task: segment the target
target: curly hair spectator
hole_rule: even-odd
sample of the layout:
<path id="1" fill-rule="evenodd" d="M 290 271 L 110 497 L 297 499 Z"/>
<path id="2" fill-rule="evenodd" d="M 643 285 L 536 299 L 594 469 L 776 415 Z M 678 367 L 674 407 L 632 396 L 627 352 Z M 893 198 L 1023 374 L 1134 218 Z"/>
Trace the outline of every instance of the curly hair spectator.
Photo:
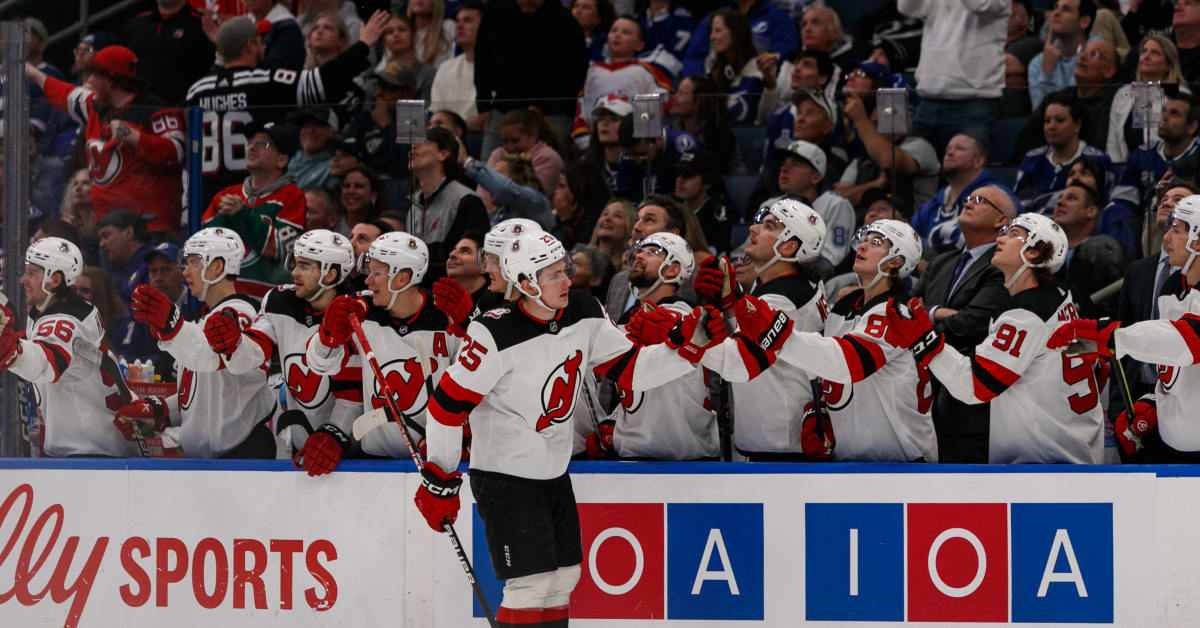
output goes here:
<path id="1" fill-rule="evenodd" d="M 596 223 L 608 200 L 610 192 L 600 169 L 591 163 L 581 160 L 568 165 L 559 175 L 559 179 L 551 200 L 555 216 L 555 223 L 551 233 L 565 245 L 588 241 Z"/>
<path id="2" fill-rule="evenodd" d="M 636 215 L 633 204 L 626 200 L 618 198 L 611 198 L 604 207 L 592 232 L 588 245 L 601 251 L 609 260 L 614 270 L 620 270 L 624 264 L 624 259 L 636 219 Z"/>
<path id="3" fill-rule="evenodd" d="M 1107 155 L 1086 143 L 1081 137 L 1086 114 L 1081 102 L 1068 94 L 1057 93 L 1047 97 L 1043 126 L 1046 145 L 1030 150 L 1021 161 L 1014 187 L 1014 191 L 1028 212 L 1033 211 L 1049 216 L 1053 209 L 1054 193 L 1064 188 L 1068 172 L 1067 165 L 1081 156 L 1091 157 L 1103 164 L 1107 173 L 1102 192 L 1107 192 L 1114 177 L 1112 163 Z"/>
<path id="4" fill-rule="evenodd" d="M 414 36 L 416 57 L 426 65 L 435 68 L 453 55 L 455 36 L 455 20 L 446 19 L 446 11 L 445 0 L 410 0 L 408 4 L 407 16 L 411 19 L 414 27 Z"/>
<path id="5" fill-rule="evenodd" d="M 713 81 L 719 91 L 728 95 L 728 106 L 732 120 L 739 123 L 753 120 L 757 112 L 759 99 L 764 88 L 764 78 L 757 65 L 755 50 L 749 23 L 741 12 L 733 9 L 718 9 L 712 16 L 709 37 L 714 55 L 706 66 L 707 74 Z M 774 89 L 774 83 L 765 87 Z"/>
<path id="6" fill-rule="evenodd" d="M 699 140 L 702 146 L 717 157 L 720 173 L 727 175 L 737 175 L 746 174 L 746 168 L 741 159 L 736 139 L 732 131 L 727 101 L 713 81 L 707 76 L 693 75 L 685 78 L 681 81 L 671 104 L 671 113 L 676 116 L 670 123 L 671 128 L 688 132 Z"/>
<path id="7" fill-rule="evenodd" d="M 344 219 L 348 227 L 352 228 L 360 222 L 375 220 L 386 209 L 381 180 L 376 172 L 368 166 L 362 165 L 348 169 L 341 179 L 340 200 L 344 213 Z"/>
<path id="8" fill-rule="evenodd" d="M 1182 93 L 1191 93 L 1183 77 L 1178 50 L 1173 42 L 1163 35 L 1150 34 L 1139 44 L 1135 82 L 1158 82 L 1169 85 L 1177 85 Z M 1132 111 L 1134 104 L 1131 84 L 1125 84 L 1118 89 L 1112 100 L 1109 116 L 1106 151 L 1113 162 L 1120 163 L 1127 161 L 1129 154 L 1144 141 L 1141 129 L 1134 129 Z"/>
<path id="9" fill-rule="evenodd" d="M 567 7 L 573 17 L 579 24 L 583 32 L 586 45 L 588 49 L 590 62 L 604 62 L 608 30 L 618 17 L 611 0 L 571 0 Z"/>

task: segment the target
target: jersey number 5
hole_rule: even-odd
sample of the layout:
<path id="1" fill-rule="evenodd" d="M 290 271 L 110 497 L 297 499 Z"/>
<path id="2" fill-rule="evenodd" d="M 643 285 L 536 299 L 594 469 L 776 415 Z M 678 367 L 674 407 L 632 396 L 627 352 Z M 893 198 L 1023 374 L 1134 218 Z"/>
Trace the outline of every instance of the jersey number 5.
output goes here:
<path id="1" fill-rule="evenodd" d="M 459 354 L 459 362 L 469 371 L 475 371 L 481 362 L 482 356 L 487 353 L 487 349 L 473 340 L 468 340 L 463 346 Z"/>
<path id="2" fill-rule="evenodd" d="M 1091 364 L 1087 361 L 1077 356 L 1070 356 L 1063 353 L 1062 358 L 1063 379 L 1065 383 L 1072 385 L 1087 381 L 1088 391 L 1083 394 L 1072 394 L 1067 397 L 1068 402 L 1072 410 L 1079 415 L 1094 409 L 1098 402 L 1097 384 Z"/>

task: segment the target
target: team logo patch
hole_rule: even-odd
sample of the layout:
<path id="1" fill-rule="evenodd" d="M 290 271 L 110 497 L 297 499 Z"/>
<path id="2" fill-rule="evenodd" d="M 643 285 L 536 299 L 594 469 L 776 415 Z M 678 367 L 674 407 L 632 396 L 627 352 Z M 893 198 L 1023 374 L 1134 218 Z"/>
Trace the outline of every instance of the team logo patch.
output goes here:
<path id="1" fill-rule="evenodd" d="M 572 416 L 577 397 L 580 370 L 582 363 L 582 352 L 577 350 L 555 368 L 544 383 L 541 392 L 543 414 L 538 418 L 535 428 L 539 432 L 555 424 L 564 422 Z"/>

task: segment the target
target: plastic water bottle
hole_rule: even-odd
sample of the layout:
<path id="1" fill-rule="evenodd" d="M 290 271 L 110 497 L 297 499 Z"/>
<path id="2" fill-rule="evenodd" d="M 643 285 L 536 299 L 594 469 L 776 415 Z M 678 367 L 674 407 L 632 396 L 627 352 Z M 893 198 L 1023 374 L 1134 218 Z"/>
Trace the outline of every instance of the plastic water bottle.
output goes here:
<path id="1" fill-rule="evenodd" d="M 147 383 L 151 383 L 156 381 L 155 368 L 153 360 L 147 359 L 145 363 L 145 366 L 143 374 Z"/>
<path id="2" fill-rule="evenodd" d="M 131 381 L 129 375 L 130 377 L 129 365 L 125 358 L 121 358 L 118 364 L 122 376 L 127 382 Z"/>

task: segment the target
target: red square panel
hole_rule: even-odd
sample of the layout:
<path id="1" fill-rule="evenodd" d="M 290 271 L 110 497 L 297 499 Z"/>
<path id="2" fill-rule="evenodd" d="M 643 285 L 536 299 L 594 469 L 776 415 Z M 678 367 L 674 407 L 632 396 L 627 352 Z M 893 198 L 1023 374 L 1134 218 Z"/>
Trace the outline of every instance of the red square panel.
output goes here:
<path id="1" fill-rule="evenodd" d="M 578 505 L 582 535 L 583 559 L 581 578 L 572 595 L 570 613 L 573 618 L 620 619 L 664 619 L 664 512 L 662 504 L 582 504 Z"/>
<path id="2" fill-rule="evenodd" d="M 907 509 L 907 572 L 909 621 L 953 622 L 1002 622 L 1008 619 L 1008 580 L 1007 509 L 1005 504 L 908 504 Z"/>

